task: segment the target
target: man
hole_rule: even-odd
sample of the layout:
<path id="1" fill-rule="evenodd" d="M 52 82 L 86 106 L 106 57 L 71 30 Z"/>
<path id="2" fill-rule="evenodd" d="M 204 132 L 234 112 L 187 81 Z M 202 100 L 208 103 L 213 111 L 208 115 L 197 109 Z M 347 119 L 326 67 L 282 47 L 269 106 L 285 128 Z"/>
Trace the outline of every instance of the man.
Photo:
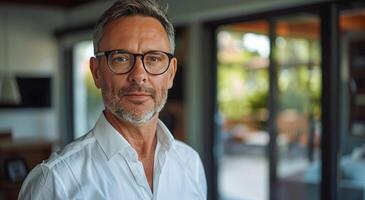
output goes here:
<path id="1" fill-rule="evenodd" d="M 172 87 L 177 65 L 177 59 L 173 56 L 174 48 L 174 29 L 164 14 L 153 0 L 123 0 L 117 2 L 103 14 L 96 26 L 93 39 L 95 52 L 95 57 L 90 58 L 90 66 L 96 87 L 101 89 L 105 109 L 98 120 L 95 126 L 89 133 L 68 145 L 59 153 L 54 153 L 49 159 L 33 169 L 24 182 L 18 199 L 164 199 L 168 200 L 183 199 L 206 199 L 206 182 L 203 168 L 198 154 L 189 147 L 181 142 L 174 140 L 170 132 L 158 118 L 159 113 L 166 102 L 168 89 Z"/>

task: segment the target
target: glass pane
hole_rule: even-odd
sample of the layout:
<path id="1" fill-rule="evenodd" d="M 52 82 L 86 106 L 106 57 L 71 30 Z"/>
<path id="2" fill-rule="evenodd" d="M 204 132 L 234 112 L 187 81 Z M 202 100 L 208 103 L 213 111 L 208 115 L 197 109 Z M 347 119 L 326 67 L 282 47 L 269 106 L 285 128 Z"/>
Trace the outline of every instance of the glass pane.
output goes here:
<path id="1" fill-rule="evenodd" d="M 218 188 L 221 199 L 240 199 L 261 200 L 268 199 L 268 162 L 266 154 L 266 148 L 269 140 L 269 136 L 265 128 L 268 115 L 267 105 L 268 91 L 268 75 L 269 55 L 270 49 L 269 40 L 267 35 L 268 27 L 267 23 L 263 21 L 255 21 L 255 22 L 232 24 L 219 27 L 217 33 L 218 50 L 217 54 L 218 62 L 217 98 L 219 113 L 221 124 L 221 130 L 218 134 L 219 138 L 219 143 L 216 147 L 216 151 L 219 164 L 218 169 Z"/>
<path id="2" fill-rule="evenodd" d="M 75 44 L 73 48 L 73 81 L 74 107 L 74 137 L 77 138 L 88 132 L 94 125 L 98 117 L 104 108 L 100 92 L 95 86 L 89 66 L 89 60 L 92 55 L 93 57 L 93 48 L 92 41 L 83 41 Z"/>
<path id="3" fill-rule="evenodd" d="M 278 163 L 277 170 L 279 185 L 278 199 L 283 200 L 307 200 L 320 199 L 320 159 L 321 107 L 320 102 L 321 92 L 320 41 L 319 18 L 314 15 L 299 14 L 294 17 L 285 17 L 278 19 L 276 24 L 275 55 L 275 63 L 278 70 L 278 111 L 276 120 L 277 134 Z"/>
<path id="4" fill-rule="evenodd" d="M 340 189 L 340 199 L 362 200 L 365 199 L 365 8 L 346 10 L 340 13 L 340 39 L 342 47 L 340 52 L 341 58 L 341 74 L 343 80 L 340 87 L 341 95 L 341 114 L 340 149 L 341 153 L 339 163 L 339 168 L 341 176 L 341 180 L 339 185 Z"/>

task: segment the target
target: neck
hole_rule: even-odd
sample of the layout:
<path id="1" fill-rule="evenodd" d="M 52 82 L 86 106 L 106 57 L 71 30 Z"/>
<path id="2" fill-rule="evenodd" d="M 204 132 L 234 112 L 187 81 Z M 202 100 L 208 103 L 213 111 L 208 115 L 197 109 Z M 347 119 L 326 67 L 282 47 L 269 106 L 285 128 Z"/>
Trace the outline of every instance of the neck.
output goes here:
<path id="1" fill-rule="evenodd" d="M 105 109 L 104 114 L 106 118 L 110 123 L 128 142 L 136 151 L 138 153 L 139 159 L 142 159 L 149 156 L 154 155 L 154 151 L 157 143 L 156 132 L 157 129 L 158 115 L 155 115 L 148 123 L 137 126 L 126 122 L 120 119 L 109 111 L 110 110 Z"/>

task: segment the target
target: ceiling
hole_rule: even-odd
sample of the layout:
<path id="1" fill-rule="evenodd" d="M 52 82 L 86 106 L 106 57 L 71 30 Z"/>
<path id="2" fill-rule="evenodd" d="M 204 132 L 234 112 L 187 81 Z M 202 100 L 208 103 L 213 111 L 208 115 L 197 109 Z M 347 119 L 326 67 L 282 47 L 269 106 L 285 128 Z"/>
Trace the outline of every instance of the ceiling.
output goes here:
<path id="1" fill-rule="evenodd" d="M 84 4 L 96 1 L 101 1 L 99 0 L 0 0 L 0 5 L 6 3 L 6 4 L 19 5 L 27 5 L 34 6 L 32 5 L 43 6 L 47 6 L 59 8 L 71 8 L 79 6 L 83 4 Z"/>

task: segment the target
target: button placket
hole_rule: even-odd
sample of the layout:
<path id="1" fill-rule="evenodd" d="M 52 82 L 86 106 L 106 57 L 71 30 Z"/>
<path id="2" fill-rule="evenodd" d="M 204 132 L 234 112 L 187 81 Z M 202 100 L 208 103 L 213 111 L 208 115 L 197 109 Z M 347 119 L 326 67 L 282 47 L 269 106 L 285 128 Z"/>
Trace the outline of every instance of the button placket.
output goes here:
<path id="1" fill-rule="evenodd" d="M 139 185 L 141 188 L 142 195 L 149 198 L 150 200 L 152 197 L 152 192 L 150 188 L 146 177 L 145 174 L 142 162 L 141 163 L 138 159 L 137 153 L 133 150 L 130 150 L 126 155 L 127 159 L 126 159 L 129 166 L 131 172 L 137 185 Z"/>
<path id="2" fill-rule="evenodd" d="M 157 197 L 159 186 L 159 181 L 160 177 L 166 157 L 166 151 L 161 145 L 159 149 L 158 150 L 158 151 L 155 168 L 154 171 L 154 194 L 153 192 L 154 199 L 155 199 L 159 198 Z"/>

